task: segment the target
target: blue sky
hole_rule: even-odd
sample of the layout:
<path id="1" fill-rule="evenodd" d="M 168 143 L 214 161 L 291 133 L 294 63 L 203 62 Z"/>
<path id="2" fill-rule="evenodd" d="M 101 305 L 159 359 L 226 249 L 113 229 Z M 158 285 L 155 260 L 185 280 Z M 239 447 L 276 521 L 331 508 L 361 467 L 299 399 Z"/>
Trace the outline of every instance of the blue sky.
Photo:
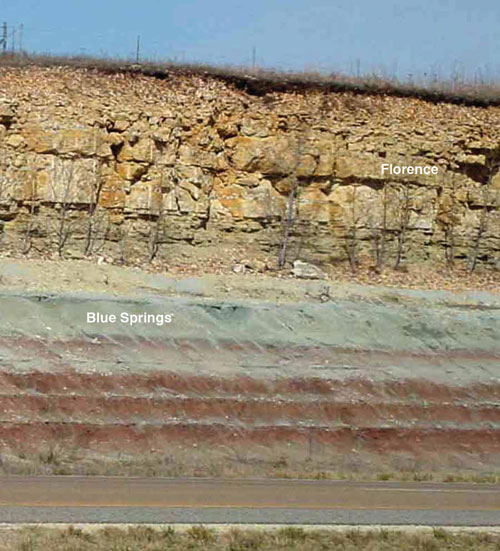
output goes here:
<path id="1" fill-rule="evenodd" d="M 431 74 L 447 77 L 454 72 L 460 75 L 500 77 L 500 2 L 496 0 L 311 0 L 178 0 L 99 0 L 0 0 L 0 21 L 6 20 L 12 30 L 24 24 L 23 43 L 25 48 L 33 52 L 68 53 L 129 57 L 134 55 L 137 35 L 141 35 L 143 57 L 239 65 L 250 65 L 254 47 L 258 65 L 288 70 L 312 70 L 337 71 L 356 74 L 374 72 L 401 76 Z"/>

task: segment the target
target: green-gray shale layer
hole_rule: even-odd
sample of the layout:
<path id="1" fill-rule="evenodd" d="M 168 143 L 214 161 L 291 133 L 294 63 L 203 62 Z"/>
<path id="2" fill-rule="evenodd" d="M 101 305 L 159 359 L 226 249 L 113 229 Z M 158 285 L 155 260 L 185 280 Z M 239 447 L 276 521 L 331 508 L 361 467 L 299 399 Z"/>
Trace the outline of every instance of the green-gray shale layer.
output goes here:
<path id="1" fill-rule="evenodd" d="M 54 370 L 68 367 L 83 370 L 110 372 L 153 370 L 195 371 L 223 375 L 279 376 L 344 378 L 354 376 L 420 378 L 457 385 L 479 382 L 500 382 L 500 296 L 486 293 L 457 294 L 440 292 L 396 291 L 374 294 L 361 291 L 323 303 L 311 302 L 277 304 L 242 300 L 231 302 L 184 296 L 173 298 L 109 298 L 105 296 L 5 293 L 0 294 L 0 368 L 18 370 Z M 173 314 L 172 323 L 162 325 L 139 323 L 133 326 L 119 322 L 121 313 L 134 314 Z M 87 312 L 117 316 L 117 323 L 87 323 Z"/>

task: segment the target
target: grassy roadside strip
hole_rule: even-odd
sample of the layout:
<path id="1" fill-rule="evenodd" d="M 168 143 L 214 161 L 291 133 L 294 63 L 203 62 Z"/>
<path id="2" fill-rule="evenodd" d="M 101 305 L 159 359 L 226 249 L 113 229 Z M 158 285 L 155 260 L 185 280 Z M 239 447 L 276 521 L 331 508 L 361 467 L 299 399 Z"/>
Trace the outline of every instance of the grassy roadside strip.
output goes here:
<path id="1" fill-rule="evenodd" d="M 496 470 L 475 471 L 425 468 L 408 469 L 386 468 L 366 465 L 362 468 L 349 469 L 314 461 L 289 461 L 280 456 L 257 461 L 208 457 L 203 453 L 198 456 L 186 457 L 160 456 L 128 456 L 124 453 L 117 456 L 108 456 L 96 454 L 85 455 L 77 450 L 71 450 L 55 445 L 40 450 L 36 453 L 26 454 L 4 453 L 0 455 L 0 476 L 63 476 L 68 475 L 91 476 L 157 477 L 222 478 L 232 479 L 251 478 L 274 479 L 329 480 L 417 482 L 500 484 L 500 472 Z"/>
<path id="2" fill-rule="evenodd" d="M 322 528 L 282 527 L 255 528 L 251 529 L 236 527 L 209 527 L 198 525 L 192 525 L 179 528 L 170 526 L 154 527 L 149 526 L 92 528 L 73 526 L 61 528 L 31 527 L 0 530 L 0 551 L 36 551 L 40 550 L 63 551 L 111 550 L 116 551 L 153 551 L 170 550 L 183 551 L 201 549 L 205 551 L 259 551 L 290 550 L 294 551 L 325 550 L 357 551 L 361 550 L 378 551 L 403 551 L 407 550 L 436 551 L 455 550 L 500 551 L 500 532 L 485 528 L 479 531 L 416 527 L 400 528 L 377 528 L 333 527 L 329 529 Z"/>

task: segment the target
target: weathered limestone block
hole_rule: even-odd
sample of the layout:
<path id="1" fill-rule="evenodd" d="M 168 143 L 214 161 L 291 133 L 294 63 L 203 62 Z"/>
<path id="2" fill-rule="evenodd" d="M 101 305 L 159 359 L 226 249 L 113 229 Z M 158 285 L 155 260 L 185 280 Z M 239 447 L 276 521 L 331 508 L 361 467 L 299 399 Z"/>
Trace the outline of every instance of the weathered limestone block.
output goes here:
<path id="1" fill-rule="evenodd" d="M 192 214 L 197 213 L 198 209 L 197 206 L 197 202 L 187 190 L 177 187 L 172 190 L 163 196 L 163 207 L 165 212 L 169 212 L 183 214 Z"/>
<path id="2" fill-rule="evenodd" d="M 200 197 L 201 193 L 200 188 L 191 183 L 187 181 L 181 181 L 178 185 L 179 188 L 184 190 L 188 192 L 195 201 L 197 201 Z"/>
<path id="3" fill-rule="evenodd" d="M 500 191 L 500 172 L 497 172 L 492 178 L 492 179 L 490 183 L 490 187 L 491 189 L 496 191 Z"/>
<path id="4" fill-rule="evenodd" d="M 109 156 L 110 152 L 103 140 L 102 135 L 93 129 L 69 129 L 57 132 L 55 137 L 56 151 L 61 155 L 72 154 L 80 156 Z"/>
<path id="5" fill-rule="evenodd" d="M 227 212 L 232 218 L 241 220 L 243 217 L 243 200 L 248 190 L 238 185 L 228 185 L 220 186 L 216 179 L 215 190 L 215 196 L 223 209 L 222 212 Z"/>
<path id="6" fill-rule="evenodd" d="M 14 220 L 19 210 L 19 205 L 18 201 L 23 198 L 25 174 L 22 171 L 10 168 L 8 170 L 0 171 L 0 221 Z M 3 227 L 3 221 L 0 223 Z"/>
<path id="7" fill-rule="evenodd" d="M 423 213 L 412 211 L 409 212 L 409 221 L 408 225 L 409 229 L 413 230 L 417 230 L 424 233 L 431 233 L 434 229 L 436 225 L 436 216 L 433 208 L 433 212 Z"/>
<path id="8" fill-rule="evenodd" d="M 155 165 L 161 167 L 171 167 L 177 164 L 179 144 L 176 142 L 171 142 L 166 144 L 162 144 L 157 142 L 158 152 L 157 156 L 155 160 Z"/>
<path id="9" fill-rule="evenodd" d="M 406 201 L 408 200 L 409 208 L 414 211 L 420 213 L 428 212 L 435 205 L 438 195 L 437 189 L 424 188 L 413 186 L 406 186 L 410 189 L 406 196 L 404 192 L 404 188 L 400 188 L 399 200 L 402 208 L 404 207 Z"/>
<path id="10" fill-rule="evenodd" d="M 500 249 L 500 214 L 498 210 L 494 211 L 490 211 L 488 214 L 488 225 L 491 232 L 498 240 L 496 247 L 497 250 Z M 500 196 L 499 194 L 497 204 L 500 205 Z"/>
<path id="11" fill-rule="evenodd" d="M 25 140 L 23 136 L 19 134 L 10 134 L 6 137 L 5 142 L 5 144 L 10 147 L 14 149 L 19 149 L 25 144 Z"/>
<path id="12" fill-rule="evenodd" d="M 176 196 L 176 200 L 180 213 L 192 213 L 196 211 L 196 201 L 191 194 L 186 189 L 178 188 L 175 190 Z"/>
<path id="13" fill-rule="evenodd" d="M 344 154 L 336 156 L 334 173 L 335 177 L 340 179 L 357 180 L 361 181 L 366 180 L 371 180 L 401 182 L 413 182 L 424 186 L 435 187 L 442 185 L 442 181 L 444 177 L 444 169 L 439 169 L 438 175 L 414 174 L 411 175 L 390 173 L 388 169 L 383 174 L 382 165 L 405 166 L 424 167 L 429 165 L 423 162 L 421 158 L 381 158 L 375 155 L 358 153 L 352 154 Z"/>
<path id="14" fill-rule="evenodd" d="M 313 176 L 317 171 L 318 161 L 319 157 L 319 153 L 313 152 L 302 151 L 299 158 L 295 173 L 299 178 L 305 178 Z"/>
<path id="15" fill-rule="evenodd" d="M 209 123 L 207 126 L 207 120 L 201 123 L 193 133 L 193 138 L 190 143 L 203 150 L 218 153 L 224 150 L 225 146 L 225 142 L 220 137 L 216 130 Z"/>
<path id="16" fill-rule="evenodd" d="M 181 144 L 178 150 L 178 162 L 183 165 L 199 167 L 210 169 L 216 169 L 219 164 L 216 153 L 206 151 L 188 144 Z"/>
<path id="17" fill-rule="evenodd" d="M 292 136 L 280 136 L 265 138 L 254 138 L 240 137 L 231 139 L 226 142 L 234 150 L 230 154 L 230 159 L 235 169 L 251 172 L 257 172 L 270 175 L 287 175 L 293 173 L 300 177 L 309 177 L 316 174 L 321 151 L 303 139 Z"/>
<path id="18" fill-rule="evenodd" d="M 437 221 L 442 225 L 446 227 L 453 226 L 459 223 L 458 210 L 458 204 L 451 190 L 444 190 L 441 194 L 437 203 Z"/>
<path id="19" fill-rule="evenodd" d="M 270 116 L 252 115 L 254 116 L 246 116 L 241 119 L 240 126 L 240 131 L 241 135 L 249 137 L 265 138 L 270 136 L 273 132 L 273 127 L 275 123 L 274 117 Z"/>
<path id="20" fill-rule="evenodd" d="M 488 186 L 484 185 L 474 189 L 469 189 L 467 193 L 467 201 L 470 206 L 478 208 L 491 207 L 489 208 L 498 207 L 497 197 L 498 195 L 496 190 Z"/>
<path id="21" fill-rule="evenodd" d="M 70 204 L 88 204 L 92 199 L 92 187 L 98 185 L 99 177 L 94 159 L 64 159 L 57 156 L 45 156 L 39 160 L 37 178 L 36 195 L 39 200 L 46 202 Z"/>
<path id="22" fill-rule="evenodd" d="M 210 209 L 210 213 L 211 221 L 217 224 L 220 228 L 227 229 L 232 227 L 233 218 L 230 209 L 225 206 L 221 200 L 216 197 L 211 200 Z"/>
<path id="23" fill-rule="evenodd" d="M 125 206 L 128 211 L 157 215 L 161 212 L 162 202 L 162 195 L 159 186 L 157 182 L 140 182 L 132 186 L 130 193 L 127 197 Z"/>
<path id="24" fill-rule="evenodd" d="M 372 225 L 371 221 L 378 209 L 378 195 L 376 191 L 368 186 L 360 185 L 335 185 L 328 197 L 330 204 L 330 220 L 333 215 L 333 222 L 340 222 L 348 227 L 356 226 L 357 227 Z"/>
<path id="25" fill-rule="evenodd" d="M 199 188 L 208 187 L 212 184 L 213 178 L 211 174 L 205 171 L 199 166 L 193 166 L 178 164 L 175 168 L 175 174 L 176 180 L 181 183 L 186 182 L 195 186 Z"/>
<path id="26" fill-rule="evenodd" d="M 130 181 L 136 181 L 140 179 L 146 173 L 148 169 L 148 165 L 138 163 L 130 162 L 124 162 L 116 164 L 116 171 L 119 176 L 125 180 Z"/>
<path id="27" fill-rule="evenodd" d="M 343 179 L 361 179 L 381 180 L 388 179 L 387 176 L 382 177 L 381 168 L 381 164 L 388 161 L 376 157 L 372 155 L 354 154 L 343 154 L 335 157 L 335 164 L 334 173 L 336 178 Z"/>
<path id="28" fill-rule="evenodd" d="M 179 207 L 177 201 L 177 196 L 174 189 L 166 193 L 163 194 L 163 200 L 162 205 L 164 213 L 179 213 Z"/>
<path id="29" fill-rule="evenodd" d="M 15 108 L 18 106 L 11 102 L 2 100 L 0 100 L 0 125 L 10 126 L 14 120 L 16 115 Z"/>
<path id="30" fill-rule="evenodd" d="M 233 118 L 226 115 L 222 115 L 217 121 L 216 129 L 219 135 L 224 139 L 228 139 L 237 136 L 239 132 L 238 128 L 239 118 Z"/>
<path id="31" fill-rule="evenodd" d="M 117 133 L 110 133 L 106 135 L 105 136 L 105 140 L 109 147 L 110 146 L 121 146 L 127 141 L 125 135 L 124 135 Z"/>
<path id="32" fill-rule="evenodd" d="M 39 154 L 55 154 L 57 151 L 57 147 L 55 141 L 55 134 L 41 128 L 32 128 L 28 127 L 23 130 L 23 134 L 29 150 Z"/>
<path id="33" fill-rule="evenodd" d="M 103 184 L 99 202 L 102 207 L 109 209 L 124 209 L 126 204 L 126 189 L 125 182 L 117 175 L 109 175 L 103 177 Z"/>
<path id="34" fill-rule="evenodd" d="M 145 135 L 149 135 L 151 128 L 149 122 L 145 117 L 134 122 L 130 127 L 127 132 L 129 136 L 135 140 L 139 139 Z"/>
<path id="35" fill-rule="evenodd" d="M 231 172 L 229 172 L 222 178 L 215 178 L 213 188 L 213 198 L 217 200 L 223 214 L 227 213 L 239 220 L 246 218 L 251 219 L 258 219 L 279 216 L 282 214 L 282 207 L 283 199 L 279 193 L 273 186 L 271 182 L 267 180 L 253 178 L 249 187 L 248 177 Z"/>
<path id="36" fill-rule="evenodd" d="M 167 173 L 163 172 L 160 175 L 163 190 L 167 193 L 169 197 L 167 201 L 168 210 L 187 212 L 205 217 L 209 207 L 209 195 L 213 185 L 213 176 L 209 173 L 205 172 L 202 168 L 181 165 L 177 165 L 176 168 Z"/>
<path id="37" fill-rule="evenodd" d="M 327 274 L 315 265 L 298 260 L 295 260 L 293 266 L 292 273 L 294 277 L 301 279 L 327 279 Z"/>
<path id="38" fill-rule="evenodd" d="M 342 142 L 333 138 L 326 139 L 320 139 L 315 142 L 315 146 L 318 152 L 317 162 L 314 173 L 315 176 L 331 176 L 335 174 L 335 160 L 342 155 L 345 149 L 345 144 Z"/>
<path id="39" fill-rule="evenodd" d="M 74 128 L 72 129 L 50 130 L 38 127 L 29 127 L 23 130 L 23 136 L 29 150 L 39 154 L 55 154 L 65 156 L 100 156 L 107 157 L 111 154 L 107 144 L 105 144 L 103 135 L 94 129 L 86 129 Z"/>
<path id="40" fill-rule="evenodd" d="M 157 142 L 161 144 L 167 144 L 179 137 L 179 134 L 177 133 L 175 128 L 170 127 L 166 126 L 162 126 L 161 128 L 155 129 L 152 133 L 152 139 Z"/>
<path id="41" fill-rule="evenodd" d="M 130 128 L 131 124 L 129 120 L 122 118 L 115 120 L 113 124 L 113 130 L 117 132 L 124 132 Z"/>
<path id="42" fill-rule="evenodd" d="M 479 155 L 473 154 L 469 154 L 465 152 L 459 151 L 455 156 L 455 161 L 464 164 L 475 164 L 485 166 L 486 162 L 486 156 L 483 154 Z"/>
<path id="43" fill-rule="evenodd" d="M 154 158 L 154 140 L 147 138 L 142 138 L 132 144 L 128 142 L 125 142 L 118 155 L 118 162 L 137 162 L 152 163 Z"/>
<path id="44" fill-rule="evenodd" d="M 267 219 L 282 215 L 284 210 L 284 201 L 280 194 L 275 191 L 270 182 L 264 180 L 259 186 L 247 189 L 242 201 L 241 210 L 243 218 L 250 219 Z"/>
<path id="45" fill-rule="evenodd" d="M 259 172 L 263 174 L 276 175 L 287 175 L 294 171 L 298 164 L 300 159 L 297 143 L 295 140 L 287 136 L 273 136 L 275 137 L 265 138 L 238 137 L 227 140 L 227 144 L 231 150 L 229 154 L 231 163 L 236 169 L 249 172 Z"/>
<path id="46" fill-rule="evenodd" d="M 324 194 L 317 185 L 312 184 L 302 191 L 301 191 L 297 199 L 298 209 L 298 216 L 302 219 L 306 219 L 310 221 L 314 221 L 326 223 L 330 221 L 330 208 L 328 196 Z"/>
<path id="47" fill-rule="evenodd" d="M 238 177 L 235 177 L 235 181 L 236 179 L 238 185 L 250 188 L 258 187 L 261 183 L 262 179 L 258 177 L 259 176 L 252 174 L 247 175 Z"/>

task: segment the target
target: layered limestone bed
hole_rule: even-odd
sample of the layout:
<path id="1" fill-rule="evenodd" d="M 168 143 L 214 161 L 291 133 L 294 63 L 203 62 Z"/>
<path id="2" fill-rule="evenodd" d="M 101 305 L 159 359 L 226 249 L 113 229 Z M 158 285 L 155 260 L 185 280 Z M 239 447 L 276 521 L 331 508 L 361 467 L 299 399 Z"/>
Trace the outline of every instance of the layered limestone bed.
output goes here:
<path id="1" fill-rule="evenodd" d="M 70 258 L 99 254 L 111 260 L 139 263 L 152 258 L 169 262 L 175 249 L 181 262 L 195 261 L 201 250 L 213 250 L 214 257 L 235 246 L 244 258 L 275 257 L 283 241 L 288 218 L 289 260 L 297 257 L 322 263 L 323 268 L 348 260 L 353 264 L 367 257 L 379 266 L 424 262 L 452 264 L 455 259 L 498 269 L 500 258 L 500 109 L 428 103 L 417 99 L 311 91 L 250 94 L 229 83 L 201 74 L 172 73 L 163 79 L 128 73 L 106 74 L 83 69 L 57 68 L 4 68 L 0 68 L 0 217 L 3 252 L 36 256 L 54 253 Z M 381 168 L 383 164 L 397 166 L 438 167 L 438 174 L 405 174 Z"/>
<path id="2" fill-rule="evenodd" d="M 2 323 L 0 327 L 0 448 L 3 472 L 228 475 L 316 476 L 320 473 L 414 472 L 419 471 L 497 471 L 500 464 L 500 306 L 498 296 L 486 293 L 478 295 L 386 291 L 385 298 L 356 288 L 324 303 L 313 300 L 275 304 L 252 300 L 219 301 L 188 292 L 182 293 L 179 282 L 170 282 L 178 296 L 145 298 L 5 292 L 1 294 Z M 88 313 L 99 313 L 102 323 L 89 323 Z M 147 324 L 131 317 L 146 314 L 153 316 Z"/>

